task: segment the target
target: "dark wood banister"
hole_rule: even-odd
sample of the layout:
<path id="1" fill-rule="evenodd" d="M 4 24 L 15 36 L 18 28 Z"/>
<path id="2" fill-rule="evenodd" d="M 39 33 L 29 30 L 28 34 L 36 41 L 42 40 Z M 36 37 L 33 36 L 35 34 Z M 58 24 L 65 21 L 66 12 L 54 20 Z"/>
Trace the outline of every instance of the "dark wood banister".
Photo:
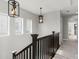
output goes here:
<path id="1" fill-rule="evenodd" d="M 13 55 L 13 59 L 16 59 L 15 55 L 16 56 L 17 56 L 24 51 L 33 45 L 33 51 L 34 49 L 33 53 L 34 53 L 33 56 L 34 58 L 32 59 L 35 59 L 34 55 L 35 57 L 35 53 L 34 52 L 35 52 L 35 48 L 37 47 L 34 46 L 36 41 L 37 42 L 38 42 L 45 39 L 42 38 L 50 37 L 50 36 L 54 39 L 54 35 L 59 34 L 57 33 L 55 34 L 55 31 L 52 32 L 53 34 L 45 36 L 46 37 L 37 38 L 38 36 L 38 34 L 31 34 L 32 38 L 32 40 L 33 42 L 29 45 L 17 53 L 14 52 Z M 54 45 L 54 43 L 52 44 Z M 54 42 L 54 41 L 53 40 L 53 42 Z M 55 46 L 53 46 L 53 47 L 54 47 Z M 52 59 L 52 58 L 51 57 L 51 59 Z M 53 37 L 52 37 L 52 36 L 53 36 Z"/>
<path id="2" fill-rule="evenodd" d="M 32 43 L 30 44 L 26 47 L 17 53 L 15 54 L 17 55 L 25 50 L 32 45 L 34 44 Z M 49 36 L 53 36 L 51 35 L 53 34 L 42 37 L 38 38 L 39 39 L 35 41 L 43 40 L 43 38 L 45 38 Z"/>
<path id="3" fill-rule="evenodd" d="M 18 55 L 19 54 L 28 48 L 32 45 L 34 44 L 32 43 L 26 47 L 14 55 Z"/>

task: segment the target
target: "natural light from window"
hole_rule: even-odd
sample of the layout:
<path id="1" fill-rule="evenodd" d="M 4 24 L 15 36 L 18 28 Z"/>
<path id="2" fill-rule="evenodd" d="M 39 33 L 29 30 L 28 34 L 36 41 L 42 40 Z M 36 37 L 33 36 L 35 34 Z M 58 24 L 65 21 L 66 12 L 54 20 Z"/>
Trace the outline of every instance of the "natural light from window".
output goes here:
<path id="1" fill-rule="evenodd" d="M 17 18 L 15 18 L 15 31 L 17 35 L 23 34 L 23 18 L 19 17 Z"/>
<path id="2" fill-rule="evenodd" d="M 27 19 L 26 22 L 26 33 L 32 33 L 32 20 L 31 19 Z"/>
<path id="3" fill-rule="evenodd" d="M 9 35 L 9 28 L 10 26 L 9 27 L 10 23 L 10 17 L 9 17 L 6 15 L 2 13 L 0 13 L 0 37 L 7 36 Z"/>

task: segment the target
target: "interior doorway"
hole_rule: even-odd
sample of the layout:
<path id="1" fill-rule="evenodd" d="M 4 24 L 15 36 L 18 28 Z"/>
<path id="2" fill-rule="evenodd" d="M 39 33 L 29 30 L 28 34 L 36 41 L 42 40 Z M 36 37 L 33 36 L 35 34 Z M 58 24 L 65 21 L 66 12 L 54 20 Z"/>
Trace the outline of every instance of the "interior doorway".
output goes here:
<path id="1" fill-rule="evenodd" d="M 78 15 L 75 15 L 71 17 L 68 19 L 68 39 L 71 40 L 77 40 L 78 28 Z"/>

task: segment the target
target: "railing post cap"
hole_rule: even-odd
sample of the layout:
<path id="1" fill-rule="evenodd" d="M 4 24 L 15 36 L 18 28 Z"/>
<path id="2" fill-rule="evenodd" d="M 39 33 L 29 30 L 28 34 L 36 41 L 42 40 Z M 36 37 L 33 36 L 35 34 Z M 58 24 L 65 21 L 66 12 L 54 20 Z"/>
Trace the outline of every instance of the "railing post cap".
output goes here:
<path id="1" fill-rule="evenodd" d="M 12 51 L 12 55 L 13 54 L 17 53 L 16 49 L 15 51 Z"/>
<path id="2" fill-rule="evenodd" d="M 52 31 L 52 33 L 55 33 L 55 31 Z"/>
<path id="3" fill-rule="evenodd" d="M 37 34 L 31 34 L 32 37 L 37 37 L 39 35 Z"/>

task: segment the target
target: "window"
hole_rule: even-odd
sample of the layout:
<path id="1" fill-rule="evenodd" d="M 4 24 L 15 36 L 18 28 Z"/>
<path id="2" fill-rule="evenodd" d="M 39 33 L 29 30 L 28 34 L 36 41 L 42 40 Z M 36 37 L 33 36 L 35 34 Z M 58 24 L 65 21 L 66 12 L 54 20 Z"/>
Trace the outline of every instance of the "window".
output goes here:
<path id="1" fill-rule="evenodd" d="M 23 18 L 19 18 L 21 17 L 15 19 L 15 30 L 16 34 L 23 34 Z"/>
<path id="2" fill-rule="evenodd" d="M 26 22 L 26 33 L 32 33 L 32 20 L 31 19 L 27 19 Z"/>
<path id="3" fill-rule="evenodd" d="M 10 19 L 7 15 L 1 14 L 0 15 L 0 37 L 4 36 L 8 36 L 9 35 L 9 31 Z"/>

